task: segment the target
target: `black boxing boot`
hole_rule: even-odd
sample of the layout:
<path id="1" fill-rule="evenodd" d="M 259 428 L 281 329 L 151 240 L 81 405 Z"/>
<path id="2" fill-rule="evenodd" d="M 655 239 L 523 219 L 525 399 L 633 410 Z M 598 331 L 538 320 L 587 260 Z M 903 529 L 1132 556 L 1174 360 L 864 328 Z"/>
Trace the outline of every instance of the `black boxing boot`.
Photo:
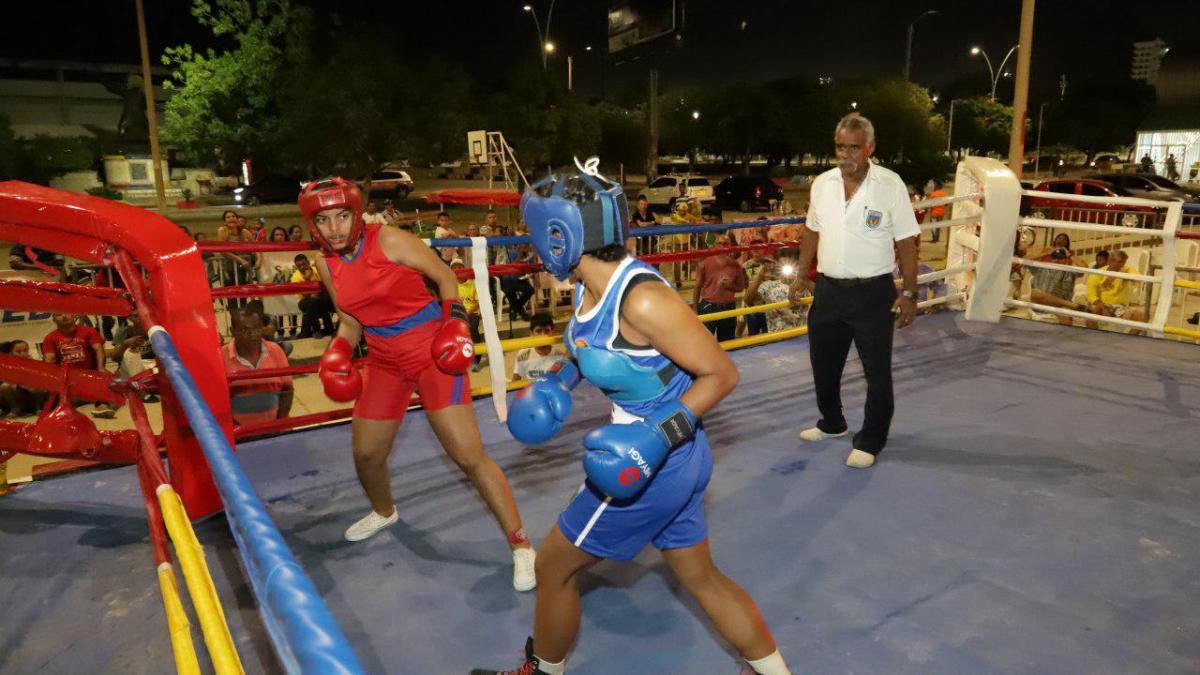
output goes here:
<path id="1" fill-rule="evenodd" d="M 504 671 L 484 669 L 474 669 L 470 671 L 470 675 L 557 675 L 562 672 L 561 668 L 561 664 L 552 671 L 542 669 L 541 661 L 533 654 L 533 643 L 531 636 L 527 641 L 525 648 L 525 661 L 518 669 Z"/>

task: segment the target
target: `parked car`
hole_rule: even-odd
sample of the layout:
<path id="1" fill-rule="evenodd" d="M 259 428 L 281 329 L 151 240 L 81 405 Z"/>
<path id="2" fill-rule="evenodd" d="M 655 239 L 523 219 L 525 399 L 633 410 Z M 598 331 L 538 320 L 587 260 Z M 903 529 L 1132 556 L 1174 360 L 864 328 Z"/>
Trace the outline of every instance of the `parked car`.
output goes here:
<path id="1" fill-rule="evenodd" d="M 1093 174 L 1084 177 L 1100 180 L 1111 184 L 1133 196 L 1168 201 L 1191 201 L 1192 197 L 1189 192 L 1165 178 L 1150 174 L 1121 174 Z M 1153 179 L 1159 179 L 1174 186 L 1174 188 L 1165 188 Z"/>
<path id="2" fill-rule="evenodd" d="M 669 208 L 680 195 L 680 181 L 684 182 L 688 196 L 704 205 L 712 204 L 714 200 L 713 188 L 707 178 L 702 176 L 674 175 L 659 176 L 638 194 L 647 198 L 650 205 Z"/>
<path id="3" fill-rule="evenodd" d="M 1059 179 L 1040 182 L 1034 189 L 1038 191 L 1063 194 L 1063 198 L 1027 195 L 1022 198 L 1021 213 L 1030 217 L 1130 227 L 1153 227 L 1159 225 L 1160 215 L 1155 208 L 1111 203 L 1087 203 L 1070 199 L 1065 195 L 1077 195 L 1097 197 L 1124 197 L 1139 196 L 1102 180 L 1082 178 L 1078 179 Z"/>
<path id="4" fill-rule="evenodd" d="M 1089 168 L 1093 169 L 1098 172 L 1120 172 L 1127 162 L 1127 159 L 1118 153 L 1110 152 L 1099 152 L 1089 163 Z"/>
<path id="5" fill-rule="evenodd" d="M 269 203 L 296 203 L 303 184 L 298 179 L 281 175 L 265 175 L 254 180 L 250 185 L 237 187 L 233 191 L 234 202 L 239 205 L 255 205 Z"/>
<path id="6" fill-rule="evenodd" d="M 715 203 L 719 208 L 747 212 L 762 208 L 768 210 L 783 199 L 783 189 L 768 178 L 759 176 L 730 176 L 721 181 L 714 190 Z"/>
<path id="7" fill-rule="evenodd" d="M 1156 174 L 1136 174 L 1159 186 L 1162 191 L 1176 192 L 1182 195 L 1187 202 L 1200 202 L 1200 191 L 1193 188 L 1184 187 L 1178 183 L 1167 178 Z"/>
<path id="8" fill-rule="evenodd" d="M 371 176 L 371 195 L 382 194 L 389 195 L 398 200 L 406 199 L 413 189 L 414 182 L 407 172 L 400 170 L 382 170 Z M 365 189 L 366 181 L 364 180 L 359 182 Z"/>

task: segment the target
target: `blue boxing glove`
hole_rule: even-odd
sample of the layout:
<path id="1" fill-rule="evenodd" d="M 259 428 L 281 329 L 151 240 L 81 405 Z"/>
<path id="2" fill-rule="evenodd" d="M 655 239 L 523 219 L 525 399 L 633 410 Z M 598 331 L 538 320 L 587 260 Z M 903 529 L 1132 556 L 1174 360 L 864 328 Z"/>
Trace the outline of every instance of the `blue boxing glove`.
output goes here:
<path id="1" fill-rule="evenodd" d="M 575 364 L 567 359 L 557 363 L 545 374 L 518 392 L 508 413 L 507 426 L 513 436 L 525 444 L 538 444 L 548 441 L 560 431 L 572 408 L 571 392 L 580 382 L 581 376 Z"/>
<path id="2" fill-rule="evenodd" d="M 697 422 L 696 415 L 683 403 L 676 400 L 653 412 L 643 420 L 629 424 L 607 424 L 588 433 L 583 441 L 586 452 L 583 461 L 586 474 L 589 480 L 604 493 L 617 500 L 628 500 L 638 495 L 665 461 L 670 451 L 694 436 Z"/>

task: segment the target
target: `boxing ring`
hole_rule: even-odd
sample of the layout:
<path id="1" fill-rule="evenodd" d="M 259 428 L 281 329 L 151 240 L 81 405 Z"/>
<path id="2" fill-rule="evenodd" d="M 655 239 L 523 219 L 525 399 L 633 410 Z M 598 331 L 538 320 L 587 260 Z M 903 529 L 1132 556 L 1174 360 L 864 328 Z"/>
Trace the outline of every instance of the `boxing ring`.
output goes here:
<path id="1" fill-rule="evenodd" d="M 947 293 L 924 305 L 966 309 L 924 315 L 896 337 L 894 364 L 897 410 L 887 451 L 871 471 L 847 471 L 839 443 L 801 444 L 795 434 L 817 416 L 804 329 L 729 341 L 742 383 L 706 420 L 716 464 L 707 502 L 714 558 L 754 596 L 795 672 L 1194 672 L 1200 665 L 1200 594 L 1192 562 L 1200 552 L 1200 466 L 1195 455 L 1200 401 L 1200 369 L 1194 345 L 999 317 L 1017 226 L 1039 224 L 1003 210 L 1004 195 L 978 166 L 961 169 L 951 221 L 924 226 L 952 227 L 949 267 L 921 278 L 947 281 Z M 310 671 L 265 648 L 279 632 L 253 606 L 272 596 L 257 586 L 253 548 L 275 526 L 282 538 L 260 543 L 274 555 L 288 548 L 310 583 L 300 614 L 324 602 L 364 672 L 464 672 L 474 666 L 508 663 L 529 631 L 534 599 L 511 592 L 508 561 L 482 503 L 439 450 L 428 426 L 417 419 L 401 427 L 391 465 L 401 522 L 365 543 L 345 543 L 340 532 L 363 508 L 348 451 L 348 427 L 328 426 L 224 448 L 233 433 L 245 439 L 277 428 L 228 428 L 227 399 L 211 401 L 185 380 L 202 370 L 170 355 L 171 324 L 151 337 L 163 363 L 158 388 L 201 440 L 229 519 L 197 521 L 191 550 L 203 550 L 232 645 L 247 672 Z M 147 500 L 137 484 L 163 485 L 139 428 L 130 466 L 30 485 L 0 500 L 0 525 L 7 555 L 0 557 L 0 593 L 9 609 L 0 630 L 0 672 L 163 672 L 174 657 L 170 635 L 188 631 L 175 619 L 163 630 L 164 603 L 147 590 Z M 629 565 L 601 565 L 586 577 L 582 632 L 569 672 L 736 673 L 736 657 L 721 643 L 651 550 Z M 535 544 L 579 485 L 579 439 L 608 418 L 608 401 L 592 387 L 579 388 L 573 417 L 555 442 L 529 449 L 508 436 L 493 400 L 474 401 L 485 445 L 507 474 Z M 866 384 L 852 363 L 842 389 L 852 426 L 859 420 Z M 267 516 L 270 521 L 237 526 L 242 513 Z M 1160 233 L 1171 244 L 1178 236 L 1178 217 Z M 505 351 L 548 339 L 523 338 L 501 345 Z M 1168 333 L 1156 312 L 1142 329 Z M 1164 269 L 1156 284 L 1186 289 Z M 259 289 L 214 289 L 214 293 L 255 295 Z M 642 234 L 653 236 L 684 231 L 663 227 Z M 770 311 L 763 304 L 733 313 Z M 204 669 L 218 659 L 199 654 Z M 478 245 L 467 239 L 439 245 Z"/>

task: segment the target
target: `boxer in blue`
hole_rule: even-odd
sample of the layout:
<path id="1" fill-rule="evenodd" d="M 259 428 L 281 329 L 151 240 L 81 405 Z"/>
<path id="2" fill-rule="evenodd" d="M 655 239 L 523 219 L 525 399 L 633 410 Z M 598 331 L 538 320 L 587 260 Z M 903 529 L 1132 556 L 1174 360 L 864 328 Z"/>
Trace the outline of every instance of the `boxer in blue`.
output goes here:
<path id="1" fill-rule="evenodd" d="M 554 438 L 571 412 L 573 388 L 584 378 L 605 392 L 613 402 L 612 422 L 589 432 L 583 440 L 586 483 L 562 513 L 537 555 L 538 584 L 534 633 L 526 645 L 526 662 L 512 673 L 519 675 L 558 675 L 565 672 L 565 659 L 576 638 L 580 621 L 579 574 L 603 559 L 632 560 L 649 542 L 659 549 L 669 567 L 704 609 L 721 635 L 733 645 L 756 674 L 785 675 L 789 672 L 752 598 L 713 564 L 702 502 L 713 464 L 701 417 L 734 389 L 739 377 L 736 367 L 691 310 L 653 267 L 625 255 L 629 213 L 621 187 L 598 174 L 594 158 L 573 174 L 549 177 L 532 186 L 522 199 L 521 211 L 546 270 L 561 280 L 575 275 L 574 315 L 563 337 L 571 356 L 518 394 L 509 412 L 508 425 L 514 436 L 525 443 L 542 443 Z M 473 675 L 501 675 L 502 671 L 474 670 Z"/>

